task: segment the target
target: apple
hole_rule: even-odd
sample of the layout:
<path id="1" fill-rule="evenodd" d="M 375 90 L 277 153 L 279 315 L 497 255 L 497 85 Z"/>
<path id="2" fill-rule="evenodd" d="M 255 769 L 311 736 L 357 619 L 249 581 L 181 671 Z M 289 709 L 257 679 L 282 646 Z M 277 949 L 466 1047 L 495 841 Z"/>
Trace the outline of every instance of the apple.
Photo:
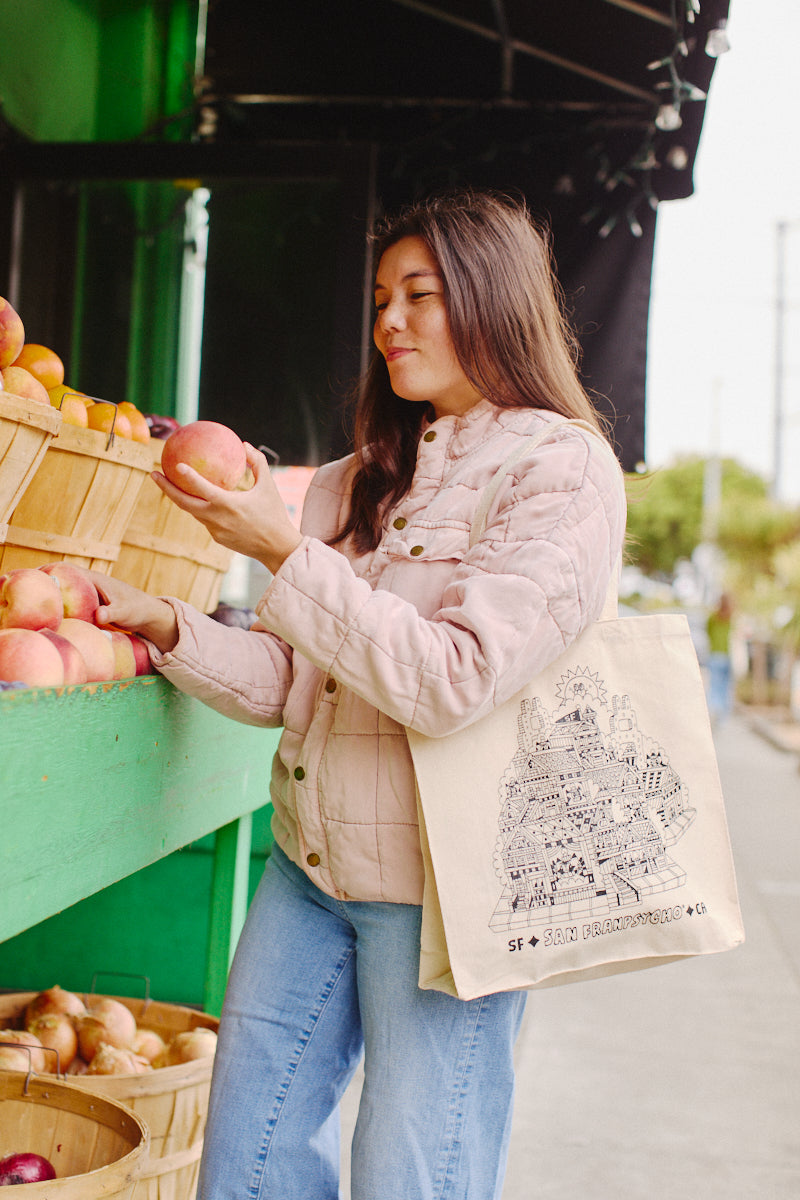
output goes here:
<path id="1" fill-rule="evenodd" d="M 64 685 L 77 685 L 89 682 L 89 671 L 83 656 L 75 644 L 62 635 L 50 629 L 45 629 L 40 632 L 50 640 L 61 656 L 64 669 Z"/>
<path id="2" fill-rule="evenodd" d="M 8 300 L 0 296 L 0 371 L 12 364 L 19 355 L 25 342 L 25 334 L 23 322 Z"/>
<path id="3" fill-rule="evenodd" d="M 88 672 L 88 682 L 113 680 L 115 669 L 115 658 L 110 631 L 76 618 L 64 618 L 56 632 L 74 644 L 84 658 Z"/>
<path id="4" fill-rule="evenodd" d="M 50 405 L 50 396 L 43 384 L 32 375 L 29 371 L 22 367 L 13 364 L 2 369 L 4 388 L 9 393 Z"/>
<path id="5" fill-rule="evenodd" d="M 135 669 L 132 673 L 137 676 L 154 673 L 150 661 L 149 653 L 144 640 L 137 634 L 124 630 L 118 631 L 130 641 L 134 657 Z"/>
<path id="6" fill-rule="evenodd" d="M 19 681 L 31 687 L 58 687 L 64 684 L 64 664 L 58 650 L 42 632 L 24 628 L 0 629 L 0 679 L 8 681 Z"/>
<path id="7" fill-rule="evenodd" d="M 36 568 L 17 568 L 0 577 L 0 628 L 25 628 L 37 631 L 46 628 L 57 629 L 64 615 L 61 591 L 56 581 Z"/>
<path id="8" fill-rule="evenodd" d="M 63 604 L 63 616 L 76 618 L 93 622 L 95 612 L 100 602 L 96 587 L 80 568 L 68 562 L 57 561 L 41 565 L 38 569 L 53 578 L 60 587 Z"/>
<path id="9" fill-rule="evenodd" d="M 154 669 L 151 664 L 148 648 L 144 640 L 138 634 L 129 634 L 133 645 L 136 664 L 136 676 L 145 675 L 154 673 Z"/>
<path id="10" fill-rule="evenodd" d="M 227 490 L 234 490 L 241 481 L 247 469 L 246 453 L 243 442 L 233 430 L 217 422 L 200 420 L 183 426 L 171 434 L 164 443 L 161 460 L 161 467 L 164 474 L 174 485 L 189 494 L 196 494 L 176 472 L 177 464 L 186 463 L 212 483 Z"/>
<path id="11" fill-rule="evenodd" d="M 109 630 L 114 658 L 114 667 L 113 678 L 116 680 L 134 677 L 136 673 L 136 660 L 131 640 L 125 632 L 115 629 Z"/>

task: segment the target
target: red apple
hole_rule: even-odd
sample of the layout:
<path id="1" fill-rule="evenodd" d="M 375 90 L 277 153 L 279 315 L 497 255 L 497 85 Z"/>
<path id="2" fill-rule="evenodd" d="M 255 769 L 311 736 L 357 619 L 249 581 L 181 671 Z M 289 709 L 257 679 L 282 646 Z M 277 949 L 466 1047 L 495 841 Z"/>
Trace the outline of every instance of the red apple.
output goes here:
<path id="1" fill-rule="evenodd" d="M 80 568 L 70 563 L 58 561 L 42 565 L 38 569 L 54 578 L 60 587 L 63 603 L 63 616 L 76 618 L 93 622 L 95 611 L 100 603 L 96 587 Z"/>
<path id="2" fill-rule="evenodd" d="M 46 628 L 57 629 L 63 618 L 63 603 L 60 589 L 56 581 L 36 568 L 17 568 L 0 577 L 0 628 L 23 628 L 38 630 Z"/>
<path id="3" fill-rule="evenodd" d="M 109 631 L 114 655 L 114 671 L 113 676 L 115 680 L 134 677 L 136 673 L 136 659 L 130 637 L 123 631 L 114 629 Z"/>
<path id="4" fill-rule="evenodd" d="M 55 631 L 74 644 L 84 658 L 87 668 L 89 682 L 113 680 L 115 669 L 115 659 L 110 630 L 102 629 L 88 622 L 75 618 L 65 618 Z"/>
<path id="5" fill-rule="evenodd" d="M 12 365 L 2 370 L 4 389 L 11 394 L 30 399 L 50 405 L 49 393 L 42 383 L 23 367 Z"/>
<path id="6" fill-rule="evenodd" d="M 10 366 L 18 356 L 21 351 L 25 341 L 25 333 L 22 320 L 9 302 L 0 295 L 0 370 Z"/>
<path id="7" fill-rule="evenodd" d="M 230 428 L 216 422 L 200 420 L 183 426 L 171 434 L 164 443 L 161 460 L 161 467 L 164 474 L 175 486 L 190 494 L 196 494 L 176 472 L 178 463 L 186 463 L 206 479 L 227 490 L 234 490 L 241 481 L 247 468 L 245 448 L 240 438 Z"/>
<path id="8" fill-rule="evenodd" d="M 154 673 L 150 661 L 149 653 L 146 645 L 143 639 L 137 634 L 123 630 L 120 633 L 130 641 L 134 657 L 135 669 L 133 673 L 137 676 Z"/>
<path id="9" fill-rule="evenodd" d="M 64 684 L 64 667 L 62 658 L 57 649 L 42 632 L 22 628 L 0 629 L 0 679 L 11 682 L 20 681 L 29 686 L 56 687 Z"/>
<path id="10" fill-rule="evenodd" d="M 74 644 L 62 635 L 50 629 L 41 630 L 42 635 L 48 638 L 56 648 L 61 656 L 64 668 L 64 683 L 68 685 L 77 685 L 87 683 L 89 679 L 88 667 L 81 653 Z"/>

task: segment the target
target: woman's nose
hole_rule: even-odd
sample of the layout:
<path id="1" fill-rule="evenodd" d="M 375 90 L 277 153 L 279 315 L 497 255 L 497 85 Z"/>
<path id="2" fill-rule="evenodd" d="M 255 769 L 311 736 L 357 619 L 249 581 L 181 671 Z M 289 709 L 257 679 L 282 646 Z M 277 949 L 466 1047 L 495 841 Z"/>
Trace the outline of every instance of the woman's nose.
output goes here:
<path id="1" fill-rule="evenodd" d="M 404 327 L 405 323 L 405 316 L 403 306 L 399 300 L 393 300 L 386 303 L 378 315 L 378 321 L 382 330 L 388 331 L 394 330 Z"/>

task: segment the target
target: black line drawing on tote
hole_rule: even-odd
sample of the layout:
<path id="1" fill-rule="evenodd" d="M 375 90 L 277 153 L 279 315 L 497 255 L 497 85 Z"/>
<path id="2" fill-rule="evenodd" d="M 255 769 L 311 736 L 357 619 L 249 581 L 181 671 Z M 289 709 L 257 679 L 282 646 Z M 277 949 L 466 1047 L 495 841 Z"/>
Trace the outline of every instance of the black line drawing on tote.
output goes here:
<path id="1" fill-rule="evenodd" d="M 683 886 L 686 876 L 667 851 L 678 841 L 695 818 L 686 787 L 670 764 L 666 749 L 640 729 L 629 695 L 613 695 L 609 703 L 605 682 L 585 666 L 566 671 L 557 685 L 551 712 L 539 696 L 522 700 L 518 717 L 518 748 L 499 783 L 500 809 L 494 868 L 504 887 L 489 925 L 498 932 L 537 923 L 600 916 L 646 902 L 650 895 Z"/>

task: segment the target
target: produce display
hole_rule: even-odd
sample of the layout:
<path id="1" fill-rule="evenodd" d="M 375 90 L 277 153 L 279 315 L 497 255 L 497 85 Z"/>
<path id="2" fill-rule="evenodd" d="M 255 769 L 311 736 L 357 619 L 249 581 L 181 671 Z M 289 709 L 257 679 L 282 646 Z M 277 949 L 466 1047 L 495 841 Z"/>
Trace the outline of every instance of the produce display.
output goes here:
<path id="1" fill-rule="evenodd" d="M 0 555 L 8 560 L 0 572 L 0 691 L 23 687 L 60 687 L 127 678 L 152 672 L 144 641 L 129 631 L 95 624 L 98 595 L 71 563 L 90 564 L 154 594 L 177 595 L 211 612 L 231 556 L 200 525 L 162 497 L 158 507 L 151 499 L 141 447 L 129 449 L 109 435 L 153 445 L 152 464 L 184 492 L 192 489 L 177 469 L 184 462 L 214 484 L 230 490 L 253 486 L 244 444 L 234 431 L 218 422 L 199 420 L 182 425 L 174 417 L 142 412 L 128 400 L 116 403 L 90 396 L 66 382 L 64 363 L 56 352 L 42 344 L 26 341 L 24 323 L 9 301 L 0 296 L 0 397 L 7 393 L 6 443 L 0 442 L 0 474 L 6 454 L 7 507 L 0 523 Z M 30 463 L 39 455 L 27 478 L 10 468 L 24 460 L 9 440 L 24 428 Z M 59 410 L 62 420 L 54 430 L 39 432 L 38 403 Z M 93 433 L 86 442 L 83 429 L 108 435 L 95 450 Z M 135 496 L 136 475 L 144 479 L 140 499 Z M 66 561 L 44 561 L 52 554 L 51 545 Z M 217 618 L 227 622 L 227 609 Z"/>
<path id="2" fill-rule="evenodd" d="M 150 673 L 151 669 L 146 644 L 137 634 L 113 627 L 104 629 L 93 622 L 100 599 L 93 585 L 73 564 L 57 561 L 34 568 L 18 568 L 0 576 L 0 680 L 23 683 L 27 686 L 57 686 L 122 679 Z"/>
<path id="3" fill-rule="evenodd" d="M 137 1075 L 213 1056 L 216 1049 L 216 1031 L 202 1026 L 176 1033 L 166 1039 L 158 1031 L 139 1024 L 130 1009 L 120 1001 L 111 996 L 90 996 L 85 1001 L 77 994 L 55 985 L 34 996 L 17 1015 L 13 1028 L 0 1029 L 0 1070 L 27 1070 L 31 1067 L 38 1073 L 60 1073 L 70 1075 Z"/>
<path id="4" fill-rule="evenodd" d="M 129 402 L 116 403 L 92 397 L 64 382 L 64 363 L 56 352 L 40 344 L 26 342 L 23 322 L 9 302 L 0 296 L 0 388 L 14 395 L 53 405 L 60 410 L 65 422 L 138 441 L 147 442 L 151 438 L 150 426 L 145 415 Z"/>

